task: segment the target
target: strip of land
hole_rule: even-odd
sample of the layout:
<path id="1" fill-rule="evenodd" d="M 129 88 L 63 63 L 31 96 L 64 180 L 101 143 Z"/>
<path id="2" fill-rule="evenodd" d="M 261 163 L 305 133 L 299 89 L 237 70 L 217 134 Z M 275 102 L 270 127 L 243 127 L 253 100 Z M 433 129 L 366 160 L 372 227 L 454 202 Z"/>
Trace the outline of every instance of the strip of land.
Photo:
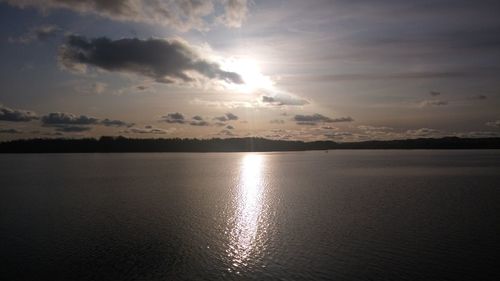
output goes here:
<path id="1" fill-rule="evenodd" d="M 454 137 L 375 141 L 349 142 L 317 141 L 309 142 L 299 141 L 273 140 L 261 138 L 195 139 L 140 139 L 120 137 L 102 137 L 98 139 L 91 138 L 77 139 L 27 139 L 8 141 L 0 143 L 0 153 L 88 153 L 139 152 L 221 152 L 286 151 L 324 150 L 345 149 L 500 149 L 500 138 L 462 138 Z"/>

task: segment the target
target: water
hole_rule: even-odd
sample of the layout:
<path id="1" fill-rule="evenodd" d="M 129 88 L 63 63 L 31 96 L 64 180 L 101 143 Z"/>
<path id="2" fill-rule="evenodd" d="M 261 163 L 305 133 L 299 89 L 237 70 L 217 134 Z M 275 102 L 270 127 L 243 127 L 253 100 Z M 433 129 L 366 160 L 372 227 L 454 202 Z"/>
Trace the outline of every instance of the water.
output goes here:
<path id="1" fill-rule="evenodd" d="M 0 275 L 2 280 L 499 280 L 500 222 L 500 151 L 331 151 L 328 152 L 175 154 L 112 154 L 0 155 Z"/>

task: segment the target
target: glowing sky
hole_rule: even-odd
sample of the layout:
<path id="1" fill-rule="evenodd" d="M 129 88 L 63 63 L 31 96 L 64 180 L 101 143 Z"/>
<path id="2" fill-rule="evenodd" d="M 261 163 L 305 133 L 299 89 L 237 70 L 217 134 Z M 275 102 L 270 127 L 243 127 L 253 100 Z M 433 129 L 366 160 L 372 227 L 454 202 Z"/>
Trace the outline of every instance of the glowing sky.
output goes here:
<path id="1" fill-rule="evenodd" d="M 278 139 L 353 141 L 371 139 L 388 139 L 451 136 L 500 136 L 500 1 L 439 0 L 431 1 L 370 0 L 306 1 L 182 0 L 173 1 L 103 0 L 0 0 L 0 140 L 40 137 L 98 137 L 104 135 L 121 135 L 129 137 L 196 137 L 200 138 L 257 136 Z"/>

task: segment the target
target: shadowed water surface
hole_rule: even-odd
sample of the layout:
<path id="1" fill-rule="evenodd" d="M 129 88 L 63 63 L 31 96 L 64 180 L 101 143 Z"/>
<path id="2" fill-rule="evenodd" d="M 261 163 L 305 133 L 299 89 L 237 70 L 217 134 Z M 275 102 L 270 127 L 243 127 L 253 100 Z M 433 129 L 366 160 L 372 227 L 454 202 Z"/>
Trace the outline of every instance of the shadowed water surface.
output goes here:
<path id="1" fill-rule="evenodd" d="M 0 273 L 4 280 L 465 280 L 498 280 L 500 276 L 498 253 L 500 249 L 500 151 L 332 151 L 328 152 L 176 154 L 120 154 L 0 155 Z"/>

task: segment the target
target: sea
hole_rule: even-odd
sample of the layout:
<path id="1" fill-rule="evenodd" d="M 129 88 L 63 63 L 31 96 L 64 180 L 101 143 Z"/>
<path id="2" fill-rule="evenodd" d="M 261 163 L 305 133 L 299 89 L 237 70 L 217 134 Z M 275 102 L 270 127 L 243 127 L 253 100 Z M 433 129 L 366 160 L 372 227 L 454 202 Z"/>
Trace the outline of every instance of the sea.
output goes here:
<path id="1" fill-rule="evenodd" d="M 333 150 L 321 151 L 265 153 L 143 153 L 75 154 L 0 154 L 0 279 L 5 281 L 30 280 L 345 280 L 500 280 L 500 150 Z"/>

